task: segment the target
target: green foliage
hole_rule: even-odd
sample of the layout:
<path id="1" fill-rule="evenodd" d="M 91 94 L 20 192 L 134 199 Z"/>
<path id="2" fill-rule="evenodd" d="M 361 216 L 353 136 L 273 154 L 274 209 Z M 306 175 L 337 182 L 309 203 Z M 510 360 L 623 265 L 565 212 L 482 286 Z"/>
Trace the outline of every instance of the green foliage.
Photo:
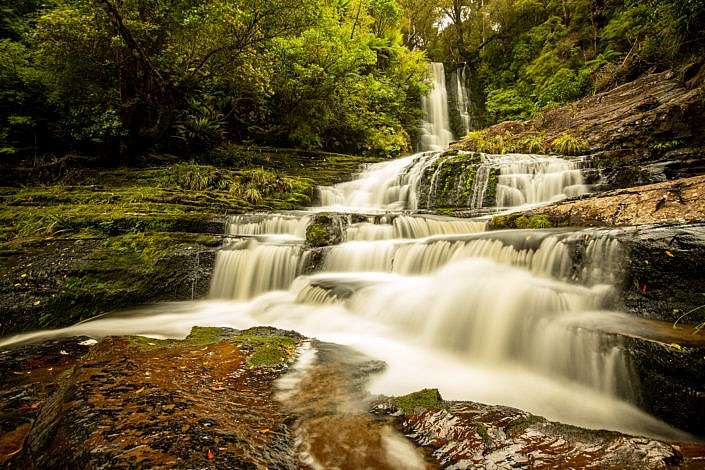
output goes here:
<path id="1" fill-rule="evenodd" d="M 224 182 L 223 177 L 213 167 L 199 165 L 192 163 L 177 163 L 164 170 L 164 174 L 160 179 L 160 184 L 168 186 L 175 186 L 182 189 L 200 191 L 208 189 L 221 189 L 228 184 Z"/>
<path id="2" fill-rule="evenodd" d="M 560 155 L 581 155 L 587 153 L 590 148 L 589 142 L 586 139 L 572 136 L 566 133 L 553 140 L 551 144 L 551 147 L 554 152 Z"/>
<path id="3" fill-rule="evenodd" d="M 678 315 L 678 317 L 673 324 L 673 328 L 677 328 L 677 326 L 680 321 L 694 313 L 698 312 L 702 315 L 705 308 L 705 304 L 692 308 L 685 312 L 683 312 L 679 309 L 674 309 L 673 312 L 674 315 Z M 698 334 L 705 326 L 705 319 L 697 323 L 694 327 L 693 334 Z"/>
<path id="4" fill-rule="evenodd" d="M 485 131 L 473 131 L 467 134 L 465 145 L 465 149 L 471 151 L 495 154 L 500 154 L 513 152 L 520 153 L 525 153 L 544 154 L 548 153 L 549 145 L 544 135 L 539 134 L 519 137 L 508 132 L 502 134 L 490 135 Z"/>
<path id="5" fill-rule="evenodd" d="M 395 156 L 406 150 L 418 115 L 418 97 L 425 89 L 425 57 L 422 51 L 412 51 L 401 44 L 400 23 L 403 9 L 393 0 L 328 2 L 285 0 L 227 0 L 212 2 L 154 0 L 149 2 L 81 1 L 41 2 L 26 0 L 16 2 L 1 1 L 0 44 L 0 107 L 11 111 L 0 115 L 0 152 L 13 155 L 46 148 L 58 154 L 68 148 L 114 157 L 155 149 L 193 158 L 201 157 L 228 140 Z M 252 189 L 250 200 L 258 199 Z"/>
<path id="6" fill-rule="evenodd" d="M 677 139 L 673 139 L 673 140 L 654 142 L 649 144 L 649 148 L 658 151 L 667 151 L 675 149 L 680 147 L 684 144 L 681 140 Z"/>
<path id="7" fill-rule="evenodd" d="M 544 136 L 536 135 L 530 136 L 524 137 L 518 140 L 516 144 L 516 151 L 520 153 L 539 154 L 546 154 L 548 151 L 548 147 Z"/>
<path id="8" fill-rule="evenodd" d="M 531 99 L 515 88 L 510 88 L 506 89 L 495 89 L 488 92 L 485 105 L 487 112 L 493 121 L 497 122 L 507 120 L 525 120 L 531 117 L 534 110 L 534 105 Z"/>

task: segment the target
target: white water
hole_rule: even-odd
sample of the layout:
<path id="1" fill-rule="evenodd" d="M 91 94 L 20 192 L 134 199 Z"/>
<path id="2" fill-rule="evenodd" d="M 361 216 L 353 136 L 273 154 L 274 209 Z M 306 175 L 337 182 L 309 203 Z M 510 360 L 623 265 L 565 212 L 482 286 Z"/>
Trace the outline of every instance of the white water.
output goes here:
<path id="1" fill-rule="evenodd" d="M 445 73 L 443 63 L 431 63 L 430 67 L 432 78 L 432 88 L 429 94 L 422 97 L 422 105 L 426 116 L 424 124 L 424 132 L 421 138 L 421 150 L 433 150 L 440 151 L 447 148 L 453 137 L 450 129 L 448 113 L 448 98 L 445 83 Z"/>
<path id="2" fill-rule="evenodd" d="M 465 65 L 453 71 L 451 75 L 451 81 L 456 89 L 454 90 L 455 98 L 456 112 L 460 119 L 461 129 L 461 136 L 466 135 L 472 128 L 472 121 L 469 109 L 471 104 L 468 92 L 466 88 L 467 74 L 469 71 L 469 67 Z"/>
<path id="3" fill-rule="evenodd" d="M 508 154 L 499 157 L 501 165 L 497 188 L 497 205 L 501 207 L 523 206 L 521 205 L 550 202 L 587 193 L 587 188 L 583 183 L 580 170 L 574 162 L 559 158 L 533 155 L 527 155 Z"/>
<path id="4" fill-rule="evenodd" d="M 0 347 L 28 340 L 63 335 L 139 334 L 157 337 L 184 337 L 194 325 L 242 328 L 263 325 L 295 330 L 307 336 L 350 346 L 387 363 L 389 367 L 372 382 L 370 392 L 397 396 L 427 387 L 438 388 L 444 398 L 513 406 L 556 420 L 587 427 L 604 428 L 668 438 L 688 437 L 626 402 L 638 394 L 638 385 L 619 341 L 599 332 L 617 326 L 628 331 L 632 322 L 626 315 L 603 310 L 610 304 L 610 293 L 620 255 L 619 243 L 596 232 L 588 235 L 556 231 L 518 231 L 484 234 L 484 221 L 416 215 L 399 211 L 417 208 L 417 188 L 422 174 L 439 154 L 426 153 L 371 166 L 354 181 L 321 189 L 322 210 L 367 211 L 361 218 L 342 217 L 346 242 L 326 250 L 316 273 L 305 275 L 309 254 L 304 247 L 305 228 L 311 213 L 233 216 L 226 232 L 234 238 L 217 257 L 209 300 L 158 304 L 106 316 L 65 329 L 24 334 L 0 340 Z M 559 168 L 555 158 L 532 156 L 494 156 L 508 161 L 501 171 L 497 193 L 503 206 L 542 202 L 583 190 L 573 168 Z M 571 244 L 575 237 L 590 237 L 581 270 L 572 271 Z"/>

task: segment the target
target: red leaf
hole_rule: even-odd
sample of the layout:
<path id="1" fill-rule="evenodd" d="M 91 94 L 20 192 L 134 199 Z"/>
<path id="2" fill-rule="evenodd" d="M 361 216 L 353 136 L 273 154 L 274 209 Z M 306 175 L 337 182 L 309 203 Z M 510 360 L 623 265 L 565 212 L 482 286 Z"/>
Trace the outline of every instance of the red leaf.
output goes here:
<path id="1" fill-rule="evenodd" d="M 211 450 L 209 449 L 208 448 L 207 457 L 209 459 L 213 459 L 214 457 L 214 456 Z"/>
<path id="2" fill-rule="evenodd" d="M 643 293 L 646 293 L 647 287 L 645 283 L 643 286 Z"/>

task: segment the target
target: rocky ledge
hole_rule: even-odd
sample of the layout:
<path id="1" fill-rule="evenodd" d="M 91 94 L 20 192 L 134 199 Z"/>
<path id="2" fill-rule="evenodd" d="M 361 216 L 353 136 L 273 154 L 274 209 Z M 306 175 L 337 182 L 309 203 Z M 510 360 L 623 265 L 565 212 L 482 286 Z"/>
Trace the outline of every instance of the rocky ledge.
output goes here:
<path id="1" fill-rule="evenodd" d="M 575 200 L 570 200 L 548 205 L 532 211 L 531 214 L 547 214 L 556 225 L 585 226 L 618 226 L 675 223 L 686 223 L 705 220 L 705 175 L 665 182 L 605 192 Z"/>

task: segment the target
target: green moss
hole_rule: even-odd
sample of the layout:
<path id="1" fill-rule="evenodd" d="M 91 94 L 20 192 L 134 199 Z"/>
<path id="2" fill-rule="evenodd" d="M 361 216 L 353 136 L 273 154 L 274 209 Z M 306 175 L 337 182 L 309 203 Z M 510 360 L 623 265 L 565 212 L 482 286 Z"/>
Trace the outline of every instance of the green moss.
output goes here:
<path id="1" fill-rule="evenodd" d="M 190 334 L 183 340 L 168 339 L 164 340 L 138 336 L 128 336 L 131 345 L 147 350 L 169 347 L 198 346 L 212 344 L 224 341 L 230 341 L 252 351 L 247 360 L 247 366 L 260 367 L 274 366 L 292 358 L 295 352 L 297 340 L 292 338 L 280 336 L 260 336 L 256 334 L 256 330 L 242 332 L 241 334 L 226 339 L 223 334 L 224 329 L 215 327 L 196 327 L 192 328 Z"/>
<path id="2" fill-rule="evenodd" d="M 192 345 L 195 346 L 215 343 L 221 341 L 223 331 L 221 328 L 213 327 L 205 327 L 193 326 L 188 336 L 183 341 L 184 344 Z"/>
<path id="3" fill-rule="evenodd" d="M 522 213 L 514 213 L 510 214 L 493 216 L 489 224 L 489 230 L 514 229 L 537 229 L 557 227 L 564 225 L 557 221 L 553 220 L 546 214 L 535 214 L 531 215 Z"/>
<path id="4" fill-rule="evenodd" d="M 483 423 L 477 423 L 476 428 L 477 433 L 483 440 L 486 446 L 490 446 L 491 444 L 491 439 L 487 430 L 487 429 Z"/>
<path id="5" fill-rule="evenodd" d="M 454 210 L 451 208 L 437 208 L 435 212 L 439 215 L 451 217 L 455 216 Z"/>
<path id="6" fill-rule="evenodd" d="M 498 178 L 499 170 L 494 168 L 489 171 L 487 187 L 485 194 L 485 202 L 484 206 L 488 207 L 496 205 L 496 195 L 498 182 Z"/>
<path id="7" fill-rule="evenodd" d="M 394 398 L 390 401 L 392 405 L 403 410 L 407 414 L 412 413 L 416 408 L 435 409 L 440 409 L 444 408 L 443 400 L 437 389 L 423 389 L 423 390 L 415 392 L 399 397 Z"/>
<path id="8" fill-rule="evenodd" d="M 243 334 L 235 339 L 247 344 L 254 348 L 254 352 L 247 360 L 248 365 L 256 367 L 262 367 L 273 366 L 289 360 L 293 355 L 295 351 L 297 341 L 291 338 L 279 336 L 260 336 Z"/>
<path id="9" fill-rule="evenodd" d="M 328 245 L 330 242 L 331 234 L 330 234 L 328 226 L 323 223 L 319 222 L 315 222 L 308 225 L 306 231 L 306 240 L 308 244 L 314 247 L 319 247 Z"/>
<path id="10" fill-rule="evenodd" d="M 126 338 L 130 343 L 130 345 L 137 347 L 144 350 L 149 350 L 163 348 L 171 346 L 175 344 L 180 344 L 180 342 L 175 340 L 168 340 L 156 339 L 147 337 L 139 336 L 127 336 Z"/>
<path id="11" fill-rule="evenodd" d="M 509 423 L 504 429 L 505 433 L 510 436 L 519 432 L 534 424 L 545 421 L 544 419 L 537 416 L 531 415 L 527 417 L 521 417 L 514 420 Z"/>
<path id="12" fill-rule="evenodd" d="M 216 343 L 223 340 L 222 335 L 224 329 L 213 327 L 204 327 L 194 326 L 189 334 L 184 340 L 164 339 L 157 339 L 140 336 L 128 336 L 127 338 L 131 345 L 147 350 L 155 349 L 173 346 L 197 346 Z"/>
<path id="13" fill-rule="evenodd" d="M 472 190 L 473 182 L 474 182 L 474 178 L 477 172 L 477 166 L 473 166 L 467 169 L 464 184 L 465 189 L 463 193 L 465 197 L 469 197 Z"/>

